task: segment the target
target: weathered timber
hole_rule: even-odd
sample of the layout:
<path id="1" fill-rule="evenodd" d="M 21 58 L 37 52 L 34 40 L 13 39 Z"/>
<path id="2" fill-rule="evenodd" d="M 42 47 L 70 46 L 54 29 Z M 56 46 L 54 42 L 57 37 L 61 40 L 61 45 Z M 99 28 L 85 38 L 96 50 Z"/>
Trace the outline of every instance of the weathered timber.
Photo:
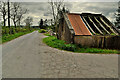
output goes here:
<path id="1" fill-rule="evenodd" d="M 88 27 L 92 32 L 95 36 L 96 33 L 94 31 L 87 22 L 83 16 L 82 15 L 83 20 L 84 20 Z"/>
<path id="2" fill-rule="evenodd" d="M 74 35 L 75 33 L 73 28 L 68 18 L 67 14 L 63 13 L 64 18 L 69 28 L 70 32 Z"/>
<path id="3" fill-rule="evenodd" d="M 108 27 L 109 27 L 111 31 L 117 35 L 119 34 L 117 33 L 111 28 L 112 27 L 108 25 L 102 18 L 103 17 L 100 17 L 101 21 Z"/>
<path id="4" fill-rule="evenodd" d="M 93 24 L 100 33 L 101 34 L 103 34 L 101 31 L 92 20 L 90 17 L 88 17 L 89 19 Z"/>
<path id="5" fill-rule="evenodd" d="M 109 31 L 107 31 L 105 27 L 95 18 L 97 17 L 94 17 L 95 19 L 105 31 L 109 34 L 110 34 Z"/>

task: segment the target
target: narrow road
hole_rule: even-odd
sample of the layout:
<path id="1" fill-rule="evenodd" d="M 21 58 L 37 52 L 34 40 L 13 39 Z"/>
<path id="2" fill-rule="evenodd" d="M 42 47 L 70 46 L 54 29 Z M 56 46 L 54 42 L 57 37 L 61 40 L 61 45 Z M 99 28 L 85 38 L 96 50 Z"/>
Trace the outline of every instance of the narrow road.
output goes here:
<path id="1" fill-rule="evenodd" d="M 118 76 L 118 55 L 114 54 L 108 55 L 110 54 L 104 55 L 106 54 L 96 54 L 78 53 L 74 53 L 66 51 L 59 50 L 54 48 L 48 47 L 46 44 L 42 43 L 42 39 L 47 36 L 45 36 L 36 31 L 29 34 L 25 35 L 6 43 L 2 45 L 2 77 L 5 78 L 117 78 Z"/>

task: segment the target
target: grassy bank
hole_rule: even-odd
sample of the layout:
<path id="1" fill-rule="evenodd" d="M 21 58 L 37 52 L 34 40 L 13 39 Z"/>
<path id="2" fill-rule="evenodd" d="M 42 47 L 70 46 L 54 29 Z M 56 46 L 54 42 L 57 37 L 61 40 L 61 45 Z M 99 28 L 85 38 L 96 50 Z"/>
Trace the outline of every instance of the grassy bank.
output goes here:
<path id="1" fill-rule="evenodd" d="M 7 34 L 2 36 L 2 42 L 0 42 L 0 44 L 3 43 L 7 42 L 14 39 L 18 37 L 26 34 L 29 33 L 34 32 L 32 31 L 28 31 L 24 32 L 20 32 L 13 34 Z"/>
<path id="2" fill-rule="evenodd" d="M 50 34 L 46 33 L 43 34 L 46 36 L 52 36 Z"/>
<path id="3" fill-rule="evenodd" d="M 45 29 L 41 29 L 37 31 L 40 33 L 44 33 L 47 32 Z"/>
<path id="4" fill-rule="evenodd" d="M 49 36 L 51 37 L 44 38 L 43 41 L 45 43 L 49 46 L 54 48 L 58 48 L 58 49 L 70 51 L 74 52 L 85 53 L 99 53 L 102 54 L 100 53 L 113 54 L 120 54 L 120 52 L 116 50 L 103 49 L 93 48 L 86 48 L 79 45 L 71 44 L 65 44 L 65 41 L 59 40 L 55 37 L 53 36 Z"/>

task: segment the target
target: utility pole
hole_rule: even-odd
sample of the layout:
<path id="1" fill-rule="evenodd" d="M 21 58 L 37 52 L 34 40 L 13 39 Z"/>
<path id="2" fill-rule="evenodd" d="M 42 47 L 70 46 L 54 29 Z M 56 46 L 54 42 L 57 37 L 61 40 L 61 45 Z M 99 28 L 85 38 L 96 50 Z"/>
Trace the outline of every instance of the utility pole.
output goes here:
<path id="1" fill-rule="evenodd" d="M 10 31 L 8 32 L 11 34 L 10 22 L 10 5 L 9 0 L 8 1 L 8 26 Z"/>

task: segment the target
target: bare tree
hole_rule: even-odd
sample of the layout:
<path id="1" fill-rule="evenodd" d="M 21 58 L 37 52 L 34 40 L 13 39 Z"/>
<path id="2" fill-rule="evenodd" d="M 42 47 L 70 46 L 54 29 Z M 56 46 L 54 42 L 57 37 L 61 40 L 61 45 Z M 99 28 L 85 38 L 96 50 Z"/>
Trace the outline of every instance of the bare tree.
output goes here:
<path id="1" fill-rule="evenodd" d="M 8 12 L 7 7 L 7 2 L 0 2 L 0 10 L 2 17 L 4 23 L 3 26 L 7 26 L 6 25 L 7 16 L 6 18 L 7 15 L 7 10 Z"/>
<path id="2" fill-rule="evenodd" d="M 28 9 L 23 9 L 25 8 L 20 7 L 18 11 L 18 14 L 16 18 L 18 19 L 18 26 L 20 26 L 21 22 L 22 18 L 23 20 L 23 15 L 27 13 L 28 11 Z"/>
<path id="3" fill-rule="evenodd" d="M 22 16 L 28 12 L 28 10 L 24 8 L 19 4 L 21 3 L 13 2 L 12 5 L 11 14 L 11 18 L 14 24 L 14 25 L 16 29 L 16 26 L 20 26 L 22 18 L 24 17 Z M 19 25 L 17 25 L 17 24 L 18 24 Z"/>
<path id="4" fill-rule="evenodd" d="M 63 0 L 57 0 L 57 2 L 54 2 L 56 9 L 57 13 L 56 14 L 56 22 L 58 22 L 59 17 L 59 13 L 62 9 L 64 7 L 63 2 Z"/>
<path id="5" fill-rule="evenodd" d="M 52 11 L 52 13 L 54 21 L 55 21 L 56 16 L 55 13 L 55 6 L 53 0 L 52 0 L 48 2 L 50 4 Z"/>
<path id="6" fill-rule="evenodd" d="M 24 20 L 24 21 L 26 25 L 26 27 L 28 27 L 30 31 L 30 26 L 31 26 L 33 22 L 33 18 L 29 16 Z"/>
<path id="7" fill-rule="evenodd" d="M 18 18 L 17 18 L 19 7 L 20 9 L 20 3 L 14 2 L 12 3 L 10 4 L 12 4 L 11 13 L 11 18 L 14 24 L 15 28 L 17 27 Z"/>
<path id="8" fill-rule="evenodd" d="M 63 5 L 63 0 L 55 0 L 57 1 L 50 0 L 48 3 L 50 4 L 51 8 L 54 21 L 54 23 L 56 23 L 58 19 L 58 15 L 60 10 L 62 9 Z"/>

